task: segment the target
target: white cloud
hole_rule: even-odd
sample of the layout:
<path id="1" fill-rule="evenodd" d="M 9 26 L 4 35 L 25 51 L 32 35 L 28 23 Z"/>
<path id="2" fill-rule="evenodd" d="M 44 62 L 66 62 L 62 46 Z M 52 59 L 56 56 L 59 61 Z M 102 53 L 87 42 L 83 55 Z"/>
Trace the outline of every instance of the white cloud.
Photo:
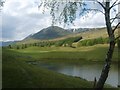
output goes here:
<path id="1" fill-rule="evenodd" d="M 5 2 L 2 14 L 2 17 L 3 21 L 1 25 L 2 25 L 2 40 L 20 40 L 33 33 L 35 33 L 42 29 L 47 27 L 51 25 L 51 17 L 49 13 L 50 13 L 49 9 L 44 9 L 47 11 L 43 14 L 42 15 L 43 7 L 41 7 L 38 11 L 38 3 L 34 3 L 40 1 L 38 0 L 6 0 L 6 2 Z M 88 13 L 88 17 L 86 16 L 85 18 L 85 16 L 78 18 L 74 21 L 75 25 L 76 26 L 71 25 L 64 28 L 78 28 L 85 27 L 83 28 L 92 27 L 101 27 L 105 26 L 104 14 L 100 13 L 95 14 L 91 12 L 92 13 Z M 57 26 L 63 27 L 63 25 L 56 24 L 59 25 Z M 114 16 L 113 14 L 115 13 L 112 13 L 113 17 Z M 100 8 L 99 5 L 98 8 Z M 1 41 L 1 37 L 0 39 Z"/>
<path id="2" fill-rule="evenodd" d="M 96 14 L 92 12 L 90 12 L 90 14 L 89 12 L 87 16 L 80 17 L 82 18 L 77 18 L 74 22 L 75 26 L 71 27 L 74 28 L 88 28 L 101 27 L 105 27 L 105 22 L 104 15 L 101 13 L 96 13 Z"/>
<path id="3" fill-rule="evenodd" d="M 23 0 L 25 1 L 21 0 L 9 0 L 7 1 L 6 1 L 5 5 L 4 5 L 2 17 L 3 19 L 2 28 L 3 26 L 2 33 L 3 35 L 2 39 L 5 40 L 16 40 L 23 39 L 30 34 L 33 33 L 37 32 L 42 29 L 51 25 L 51 20 L 49 14 L 47 13 L 49 13 L 47 10 L 45 14 L 42 14 L 42 9 L 38 10 L 38 6 L 35 3 L 36 0 Z"/>

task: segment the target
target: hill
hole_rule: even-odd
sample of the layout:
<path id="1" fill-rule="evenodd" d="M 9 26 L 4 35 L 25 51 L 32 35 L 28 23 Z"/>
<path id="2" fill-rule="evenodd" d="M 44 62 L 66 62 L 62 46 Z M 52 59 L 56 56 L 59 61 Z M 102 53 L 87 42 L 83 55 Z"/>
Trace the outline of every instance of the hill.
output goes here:
<path id="1" fill-rule="evenodd" d="M 101 37 L 105 38 L 108 37 L 107 31 L 106 28 L 90 28 L 86 29 L 88 28 L 84 28 L 82 29 L 82 28 L 74 29 L 76 30 L 70 29 L 66 29 L 66 30 L 62 28 L 55 26 L 51 27 L 50 27 L 43 29 L 37 33 L 33 34 L 30 35 L 23 40 L 20 41 L 14 44 L 24 44 L 35 43 L 43 41 L 56 41 L 61 40 L 72 37 L 78 37 L 82 36 L 82 40 L 88 39 L 92 39 Z M 118 31 L 120 28 L 118 28 L 115 33 L 115 37 L 116 36 L 118 35 Z M 82 30 L 80 31 L 80 29 Z"/>
<path id="2" fill-rule="evenodd" d="M 71 37 L 75 37 L 82 36 L 84 40 L 85 38 L 86 40 L 86 36 L 87 38 L 90 37 L 90 39 L 92 34 L 97 35 L 98 38 L 99 36 L 103 35 L 104 32 L 105 34 L 106 30 L 103 28 L 85 28 L 71 29 L 65 29 L 55 26 L 51 27 L 53 26 L 43 29 L 37 33 L 33 34 L 30 35 L 21 41 L 16 44 L 18 44 L 33 43 L 43 41 L 49 41 L 47 40 L 52 41 L 61 40 Z"/>
<path id="3" fill-rule="evenodd" d="M 40 31 L 32 35 L 30 35 L 23 40 L 30 39 L 38 39 L 43 40 L 54 39 L 60 37 L 62 37 L 73 33 L 69 31 L 64 29 L 57 26 L 50 26 L 50 27 L 43 29 Z"/>

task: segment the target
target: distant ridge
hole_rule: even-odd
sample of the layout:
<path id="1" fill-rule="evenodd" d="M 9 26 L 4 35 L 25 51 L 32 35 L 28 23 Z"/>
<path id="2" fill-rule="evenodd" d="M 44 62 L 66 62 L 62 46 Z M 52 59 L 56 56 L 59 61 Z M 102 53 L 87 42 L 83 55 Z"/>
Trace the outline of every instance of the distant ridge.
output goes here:
<path id="1" fill-rule="evenodd" d="M 7 42 L 2 41 L 1 43 L 0 41 L 0 46 L 6 46 L 14 44 L 20 41 L 5 41 Z"/>

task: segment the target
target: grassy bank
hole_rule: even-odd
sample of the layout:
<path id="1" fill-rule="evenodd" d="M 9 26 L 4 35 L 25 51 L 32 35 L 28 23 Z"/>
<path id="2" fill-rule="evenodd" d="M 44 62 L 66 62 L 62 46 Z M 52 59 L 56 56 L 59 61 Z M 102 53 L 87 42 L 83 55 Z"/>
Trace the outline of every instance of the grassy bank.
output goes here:
<path id="1" fill-rule="evenodd" d="M 79 88 L 85 88 L 89 87 L 89 88 L 93 86 L 91 83 L 85 80 L 79 78 L 75 78 L 70 76 L 62 75 L 64 74 L 59 74 L 55 72 L 50 71 L 46 69 L 40 68 L 38 68 L 32 65 L 30 65 L 24 62 L 25 61 L 30 57 L 25 57 L 21 54 L 16 52 L 7 50 L 3 50 L 3 64 L 2 62 L 3 66 L 3 88 L 24 88 L 22 87 L 27 88 L 27 87 L 30 88 L 76 88 L 74 87 Z"/>

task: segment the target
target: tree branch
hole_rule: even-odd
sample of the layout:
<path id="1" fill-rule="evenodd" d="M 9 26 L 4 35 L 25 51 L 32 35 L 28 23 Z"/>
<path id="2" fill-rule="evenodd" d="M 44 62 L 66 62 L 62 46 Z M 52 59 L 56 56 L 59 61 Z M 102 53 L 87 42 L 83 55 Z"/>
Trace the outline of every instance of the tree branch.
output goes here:
<path id="1" fill-rule="evenodd" d="M 120 38 L 120 34 L 119 36 L 115 38 L 115 41 L 119 39 Z"/>
<path id="2" fill-rule="evenodd" d="M 114 5 L 110 7 L 110 9 L 114 7 L 115 7 L 115 6 L 120 4 L 120 2 L 116 4 L 114 4 Z"/>
<path id="3" fill-rule="evenodd" d="M 87 11 L 98 11 L 104 14 L 104 15 L 106 14 L 102 11 L 98 9 L 84 9 Z"/>
<path id="4" fill-rule="evenodd" d="M 120 13 L 120 12 L 118 12 L 115 17 L 110 19 L 111 21 L 112 19 L 111 25 L 113 23 L 115 19 L 120 19 L 120 17 L 118 16 Z"/>
<path id="5" fill-rule="evenodd" d="M 117 29 L 120 24 L 120 22 L 119 22 L 112 31 L 114 32 L 112 33 L 114 33 L 116 29 Z"/>
<path id="6" fill-rule="evenodd" d="M 6 1 L 0 1 L 0 7 L 3 7 L 5 2 Z"/>
<path id="7" fill-rule="evenodd" d="M 114 8 L 114 6 L 118 0 L 116 0 L 109 9 L 111 9 L 113 6 Z"/>
<path id="8" fill-rule="evenodd" d="M 97 3 L 99 3 L 103 8 L 105 11 L 105 7 L 101 2 L 97 1 Z"/>
<path id="9" fill-rule="evenodd" d="M 109 19 L 112 20 L 111 25 L 113 23 L 115 19 L 120 19 L 119 17 L 117 17 Z"/>
<path id="10" fill-rule="evenodd" d="M 114 5 L 115 6 L 120 4 L 120 3 L 120 2 Z"/>

